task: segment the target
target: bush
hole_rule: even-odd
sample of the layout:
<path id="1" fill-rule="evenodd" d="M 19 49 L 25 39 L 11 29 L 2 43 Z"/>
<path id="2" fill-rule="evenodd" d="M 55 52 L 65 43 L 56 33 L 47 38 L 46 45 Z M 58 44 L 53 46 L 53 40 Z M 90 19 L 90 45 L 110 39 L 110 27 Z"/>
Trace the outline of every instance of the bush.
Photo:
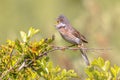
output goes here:
<path id="1" fill-rule="evenodd" d="M 118 75 L 120 71 L 120 67 L 119 67 L 116 65 L 112 66 L 114 67 L 110 66 L 110 62 L 109 61 L 105 61 L 101 58 L 99 56 L 99 58 L 94 60 L 93 62 L 92 60 L 91 66 L 87 67 L 85 71 L 88 76 L 89 77 L 85 80 L 120 80 L 120 76 L 119 78 Z"/>
<path id="2" fill-rule="evenodd" d="M 29 80 L 34 79 L 34 80 L 38 79 L 53 80 L 67 80 L 71 78 L 77 77 L 77 74 L 73 71 L 75 70 L 68 70 L 68 71 L 65 69 L 62 70 L 59 66 L 54 67 L 52 62 L 50 60 L 49 62 L 49 57 L 47 55 L 52 49 L 52 47 L 48 45 L 53 41 L 53 38 L 42 39 L 39 41 L 30 41 L 30 40 L 35 34 L 39 32 L 39 30 L 37 29 L 30 28 L 28 32 L 29 33 L 26 33 L 22 31 L 19 33 L 21 33 L 22 41 L 18 40 L 13 41 L 9 40 L 7 42 L 5 45 L 1 45 L 0 52 L 0 80 L 4 79 L 5 80 Z"/>
<path id="3" fill-rule="evenodd" d="M 17 39 L 15 41 L 9 40 L 6 41 L 8 42 L 4 45 L 0 45 L 0 80 L 38 80 L 68 80 L 73 79 L 71 80 L 78 79 L 78 80 L 81 78 L 73 71 L 75 70 L 69 70 L 63 69 L 58 66 L 53 66 L 53 62 L 49 60 L 49 56 L 47 56 L 48 53 L 54 51 L 55 49 L 49 45 L 54 41 L 54 37 L 50 38 L 42 39 L 39 41 L 32 41 L 30 40 L 35 34 L 39 32 L 39 30 L 38 29 L 30 28 L 28 32 L 29 33 L 26 33 L 22 31 L 20 32 L 22 40 L 23 41 L 21 41 Z M 95 59 L 91 64 L 91 65 L 86 68 L 85 71 L 88 77 L 86 80 L 117 80 L 118 78 L 118 74 L 120 70 L 119 66 L 114 65 L 112 68 L 109 61 L 105 61 L 101 58 L 97 58 L 99 59 Z"/>

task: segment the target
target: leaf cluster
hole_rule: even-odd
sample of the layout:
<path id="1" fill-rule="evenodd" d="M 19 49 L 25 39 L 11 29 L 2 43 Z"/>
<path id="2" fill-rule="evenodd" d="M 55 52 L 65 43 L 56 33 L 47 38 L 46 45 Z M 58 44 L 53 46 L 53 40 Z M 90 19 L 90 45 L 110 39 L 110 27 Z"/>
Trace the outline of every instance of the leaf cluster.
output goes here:
<path id="1" fill-rule="evenodd" d="M 91 65 L 85 69 L 85 71 L 88 76 L 89 77 L 85 80 L 119 80 L 120 76 L 119 78 L 120 68 L 120 67 L 119 67 L 116 65 L 113 66 L 113 68 L 110 64 L 110 61 L 106 60 L 108 61 L 104 61 L 104 59 L 100 57 L 99 58 L 94 60 L 95 61 L 92 61 Z"/>
<path id="2" fill-rule="evenodd" d="M 0 80 L 33 80 L 41 80 L 39 79 L 48 80 L 67 80 L 74 77 L 77 77 L 77 74 L 73 71 L 75 70 L 70 70 L 62 69 L 58 66 L 54 67 L 52 61 L 50 61 L 48 56 L 47 55 L 52 48 L 50 45 L 50 44 L 53 40 L 53 38 L 40 39 L 39 41 L 31 41 L 31 39 L 35 34 L 39 32 L 39 30 L 38 29 L 30 28 L 28 32 L 29 33 L 27 33 L 23 31 L 20 32 L 22 40 L 23 41 L 21 41 L 17 39 L 14 41 L 8 40 L 6 44 L 0 46 Z"/>

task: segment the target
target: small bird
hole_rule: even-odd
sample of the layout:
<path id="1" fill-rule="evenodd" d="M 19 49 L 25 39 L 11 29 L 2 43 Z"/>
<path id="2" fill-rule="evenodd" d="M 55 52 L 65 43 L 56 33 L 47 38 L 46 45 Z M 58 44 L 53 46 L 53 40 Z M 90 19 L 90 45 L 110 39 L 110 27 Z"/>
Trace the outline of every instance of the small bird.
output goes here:
<path id="1" fill-rule="evenodd" d="M 78 46 L 80 49 L 82 56 L 85 61 L 87 65 L 90 65 L 88 58 L 86 54 L 86 50 L 84 49 L 82 48 L 84 48 L 83 43 L 88 43 L 85 37 L 79 32 L 74 28 L 72 26 L 68 20 L 64 15 L 60 15 L 57 19 L 57 24 L 55 26 L 59 32 L 63 39 L 70 43 L 72 43 L 74 45 L 78 45 Z"/>

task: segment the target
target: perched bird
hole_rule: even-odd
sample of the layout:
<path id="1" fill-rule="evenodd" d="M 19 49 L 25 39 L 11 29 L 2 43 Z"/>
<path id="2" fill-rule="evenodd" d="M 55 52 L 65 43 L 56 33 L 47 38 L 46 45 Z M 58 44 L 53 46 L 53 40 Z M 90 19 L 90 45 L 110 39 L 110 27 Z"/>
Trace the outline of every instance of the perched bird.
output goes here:
<path id="1" fill-rule="evenodd" d="M 74 44 L 74 45 L 78 45 L 78 46 L 80 49 L 82 56 L 85 61 L 87 65 L 90 65 L 88 58 L 86 54 L 86 50 L 82 48 L 84 48 L 83 42 L 84 43 L 88 43 L 85 37 L 79 32 L 74 28 L 72 26 L 69 22 L 67 18 L 63 15 L 60 15 L 57 19 L 57 24 L 55 26 L 59 32 L 60 34 L 63 38 L 64 39 L 68 42 Z"/>

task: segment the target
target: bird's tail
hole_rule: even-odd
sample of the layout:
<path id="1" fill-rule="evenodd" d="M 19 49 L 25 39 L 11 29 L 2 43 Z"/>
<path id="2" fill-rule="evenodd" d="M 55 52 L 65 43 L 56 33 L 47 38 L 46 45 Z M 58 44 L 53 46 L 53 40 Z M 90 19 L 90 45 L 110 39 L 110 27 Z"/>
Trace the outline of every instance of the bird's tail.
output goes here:
<path id="1" fill-rule="evenodd" d="M 82 48 L 80 48 L 80 51 L 85 62 L 88 67 L 90 64 L 89 60 L 86 54 L 86 50 Z"/>

